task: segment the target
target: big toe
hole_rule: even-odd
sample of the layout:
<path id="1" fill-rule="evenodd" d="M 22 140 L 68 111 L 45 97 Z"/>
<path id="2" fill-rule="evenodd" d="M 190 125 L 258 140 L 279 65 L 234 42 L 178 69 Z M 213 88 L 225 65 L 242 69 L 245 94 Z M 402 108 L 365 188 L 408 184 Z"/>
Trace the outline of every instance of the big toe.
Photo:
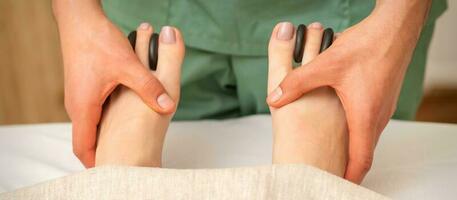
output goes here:
<path id="1" fill-rule="evenodd" d="M 158 61 L 156 73 L 157 78 L 161 81 L 165 88 L 173 99 L 177 102 L 179 98 L 180 84 L 181 66 L 183 62 L 185 51 L 184 42 L 182 36 L 180 32 L 176 27 L 166 26 L 162 27 L 159 38 L 158 57 Z"/>
<path id="2" fill-rule="evenodd" d="M 268 74 L 268 93 L 271 93 L 280 83 L 285 76 L 291 71 L 293 66 L 292 59 L 294 49 L 295 37 L 295 29 L 292 23 L 288 22 L 284 22 L 277 24 L 273 30 L 269 43 L 268 52 L 268 63 L 269 67 Z"/>

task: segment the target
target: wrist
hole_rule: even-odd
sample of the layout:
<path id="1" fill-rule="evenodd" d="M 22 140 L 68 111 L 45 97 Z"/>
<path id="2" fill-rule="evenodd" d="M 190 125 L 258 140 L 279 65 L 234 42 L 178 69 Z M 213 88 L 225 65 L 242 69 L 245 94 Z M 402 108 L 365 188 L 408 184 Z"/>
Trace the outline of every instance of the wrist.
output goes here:
<path id="1" fill-rule="evenodd" d="M 100 0 L 52 0 L 52 4 L 53 12 L 59 28 L 63 25 L 68 24 L 74 25 L 78 23 L 87 23 L 93 21 L 97 21 L 97 20 L 106 18 L 103 11 Z"/>
<path id="2" fill-rule="evenodd" d="M 431 0 L 377 0 L 375 8 L 371 14 L 372 18 L 377 18 L 385 23 L 384 27 L 385 26 L 392 27 L 389 29 L 385 29 L 390 31 L 395 37 L 408 44 L 413 44 L 414 47 L 416 44 L 426 20 L 429 11 L 431 6 Z"/>

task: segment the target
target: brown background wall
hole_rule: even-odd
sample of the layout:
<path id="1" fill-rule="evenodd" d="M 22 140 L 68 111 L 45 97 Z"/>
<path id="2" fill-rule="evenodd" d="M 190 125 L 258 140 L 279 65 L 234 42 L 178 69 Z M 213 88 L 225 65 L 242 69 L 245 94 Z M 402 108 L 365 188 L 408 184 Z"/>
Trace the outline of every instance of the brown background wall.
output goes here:
<path id="1" fill-rule="evenodd" d="M 66 121 L 69 120 L 64 110 L 63 97 L 63 82 L 62 61 L 60 53 L 57 29 L 54 22 L 51 10 L 51 0 L 0 0 L 0 124 Z"/>
<path id="2" fill-rule="evenodd" d="M 0 124 L 32 123 L 47 122 L 68 121 L 63 102 L 63 80 L 62 61 L 59 47 L 58 34 L 51 10 L 51 0 L 0 0 Z M 452 122 L 457 123 L 457 85 L 453 83 L 429 89 L 418 114 L 418 120 L 426 121 Z M 431 57 L 428 68 L 429 75 L 441 74 L 450 75 L 449 69 L 455 69 L 455 60 L 450 60 L 447 65 L 440 62 L 446 58 L 436 57 L 450 54 L 449 38 L 444 34 L 451 34 L 456 31 L 454 24 L 457 13 L 453 3 L 449 2 L 450 6 L 448 12 L 439 21 L 432 48 Z M 445 80 L 440 76 L 432 76 L 431 80 Z M 449 59 L 456 59 L 452 54 Z M 455 37 L 451 36 L 452 41 L 455 41 Z M 446 69 L 439 66 L 448 66 Z M 453 77 L 448 79 L 452 81 Z"/>

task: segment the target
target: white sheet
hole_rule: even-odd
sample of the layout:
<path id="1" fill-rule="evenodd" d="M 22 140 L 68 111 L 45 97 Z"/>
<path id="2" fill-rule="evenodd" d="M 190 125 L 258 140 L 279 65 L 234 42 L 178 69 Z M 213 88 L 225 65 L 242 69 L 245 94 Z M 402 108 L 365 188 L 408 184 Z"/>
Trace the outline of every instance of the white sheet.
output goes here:
<path id="1" fill-rule="evenodd" d="M 457 125 L 430 123 L 406 122 L 392 120 L 384 132 L 377 149 L 374 166 L 362 185 L 394 199 L 457 199 Z M 271 128 L 270 117 L 265 115 L 259 115 L 244 118 L 218 121 L 173 122 L 167 136 L 164 154 L 164 166 L 174 168 L 209 168 L 246 166 L 267 164 L 271 163 Z M 84 169 L 73 155 L 71 149 L 71 129 L 69 124 L 43 124 L 38 125 L 4 126 L 0 128 L 0 191 L 8 191 L 72 173 Z"/>

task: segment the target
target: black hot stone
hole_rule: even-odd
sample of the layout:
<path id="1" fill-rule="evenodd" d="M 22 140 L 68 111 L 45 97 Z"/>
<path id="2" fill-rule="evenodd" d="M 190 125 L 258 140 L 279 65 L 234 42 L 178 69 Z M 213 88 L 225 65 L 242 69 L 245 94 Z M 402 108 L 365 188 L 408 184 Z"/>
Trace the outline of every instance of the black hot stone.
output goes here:
<path id="1" fill-rule="evenodd" d="M 149 67 L 150 69 L 155 71 L 157 67 L 158 57 L 158 42 L 159 34 L 155 33 L 153 33 L 150 39 L 149 49 L 149 53 L 148 57 L 149 61 Z M 135 50 L 137 34 L 137 31 L 133 31 L 129 33 L 128 38 L 129 41 L 133 49 Z"/>
<path id="2" fill-rule="evenodd" d="M 294 54 L 293 54 L 295 62 L 300 63 L 301 63 L 302 59 L 303 59 L 304 47 L 304 43 L 306 40 L 306 32 L 307 28 L 306 27 L 304 24 L 300 24 L 297 28 L 296 35 L 296 39 L 294 51 Z"/>
<path id="3" fill-rule="evenodd" d="M 158 43 L 159 35 L 160 34 L 154 33 L 153 33 L 150 39 L 149 54 L 149 61 L 150 69 L 155 71 L 157 69 L 158 55 L 158 49 L 159 41 Z"/>
<path id="4" fill-rule="evenodd" d="M 129 33 L 128 38 L 129 41 L 133 49 L 135 49 L 136 42 L 136 38 L 137 32 L 135 31 L 133 31 Z"/>
<path id="5" fill-rule="evenodd" d="M 333 41 L 334 33 L 332 29 L 330 28 L 328 28 L 324 30 L 323 37 L 322 39 L 320 52 L 322 52 L 331 46 Z"/>

